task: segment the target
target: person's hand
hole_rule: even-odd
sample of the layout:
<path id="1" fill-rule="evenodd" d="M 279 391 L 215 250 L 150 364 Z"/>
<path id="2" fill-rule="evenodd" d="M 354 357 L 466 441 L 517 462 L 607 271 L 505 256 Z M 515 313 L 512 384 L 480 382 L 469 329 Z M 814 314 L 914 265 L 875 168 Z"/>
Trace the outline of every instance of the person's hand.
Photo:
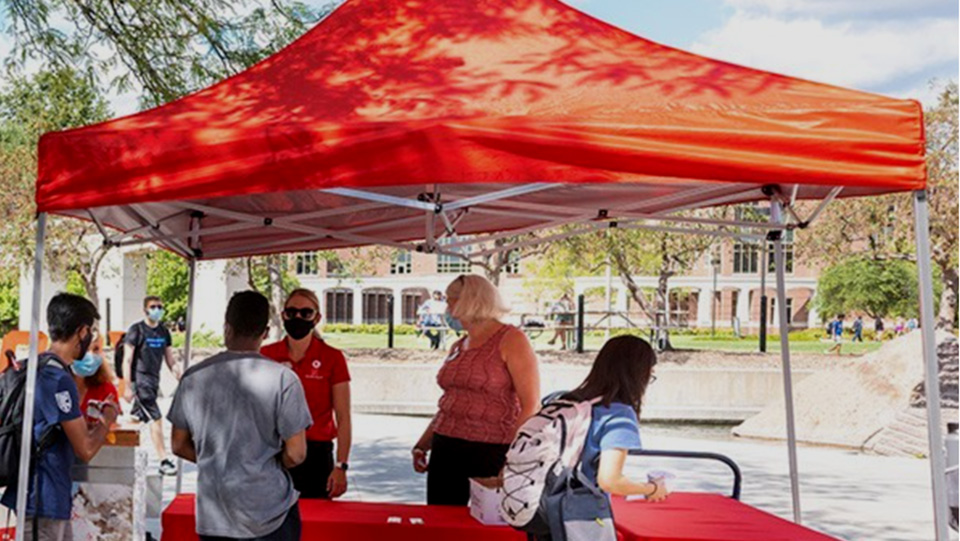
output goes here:
<path id="1" fill-rule="evenodd" d="M 662 479 L 658 479 L 652 482 L 655 487 L 656 487 L 654 492 L 645 499 L 650 502 L 659 502 L 665 500 L 669 493 L 664 480 Z"/>
<path id="2" fill-rule="evenodd" d="M 119 415 L 119 408 L 114 402 L 103 402 L 100 406 L 100 410 L 104 424 L 109 428 L 111 426 L 115 423 Z"/>
<path id="3" fill-rule="evenodd" d="M 124 386 L 123 399 L 129 403 L 133 401 L 134 396 L 134 392 L 132 383 L 128 381 L 125 381 Z"/>
<path id="4" fill-rule="evenodd" d="M 347 478 L 347 474 L 344 470 L 335 467 L 327 480 L 327 490 L 330 498 L 333 499 L 340 497 L 346 492 L 348 485 Z"/>
<path id="5" fill-rule="evenodd" d="M 428 464 L 427 451 L 420 448 L 416 448 L 412 449 L 413 467 L 416 473 L 426 473 L 428 469 Z"/>

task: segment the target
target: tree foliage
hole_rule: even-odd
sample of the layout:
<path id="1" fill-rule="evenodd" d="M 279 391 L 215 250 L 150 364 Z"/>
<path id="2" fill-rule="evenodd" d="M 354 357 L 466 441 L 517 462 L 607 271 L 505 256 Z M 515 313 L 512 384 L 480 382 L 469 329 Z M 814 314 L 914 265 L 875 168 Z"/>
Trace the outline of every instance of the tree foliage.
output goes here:
<path id="1" fill-rule="evenodd" d="M 915 261 L 914 225 L 912 195 L 904 193 L 883 196 L 849 199 L 830 205 L 804 236 L 798 239 L 797 252 L 799 256 L 831 265 L 856 256 L 877 260 L 896 260 Z M 957 314 L 958 280 L 957 268 L 958 264 L 958 100 L 957 83 L 952 81 L 944 86 L 935 105 L 925 110 L 926 158 L 930 216 L 930 234 L 932 258 L 942 282 L 939 319 L 940 326 L 952 326 Z M 915 289 L 908 294 L 916 299 L 918 293 Z"/>
<path id="2" fill-rule="evenodd" d="M 179 256 L 164 250 L 157 250 L 146 255 L 147 277 L 147 294 L 159 296 L 164 302 L 167 320 L 175 321 L 181 318 L 185 319 L 189 292 L 189 265 L 186 260 Z"/>
<path id="3" fill-rule="evenodd" d="M 6 7 L 15 44 L 13 60 L 19 64 L 34 58 L 54 67 L 73 66 L 89 72 L 102 87 L 112 87 L 121 92 L 142 89 L 142 105 L 152 106 L 165 103 L 241 71 L 275 52 L 300 35 L 336 6 L 333 2 L 315 9 L 301 3 L 276 0 L 36 0 L 0 0 Z"/>
<path id="4" fill-rule="evenodd" d="M 0 240 L 5 248 L 4 256 L 9 262 L 6 272 L 18 272 L 22 263 L 30 261 L 33 255 L 35 206 L 33 197 L 37 163 L 37 143 L 42 133 L 71 128 L 101 121 L 109 117 L 109 111 L 90 75 L 66 67 L 40 72 L 28 77 L 14 74 L 0 95 L 0 188 L 5 195 L 2 202 L 5 218 L 0 227 Z M 91 301 L 97 302 L 97 276 L 110 248 L 90 238 L 97 231 L 92 223 L 70 219 L 51 217 L 47 232 L 45 264 L 53 274 L 67 280 L 78 280 Z"/>
<path id="5" fill-rule="evenodd" d="M 854 257 L 827 268 L 820 276 L 815 301 L 819 312 L 825 316 L 855 312 L 863 312 L 871 318 L 900 316 L 905 317 L 918 317 L 917 282 L 917 268 L 914 263 L 903 260 L 889 259 L 883 260 L 864 257 Z"/>

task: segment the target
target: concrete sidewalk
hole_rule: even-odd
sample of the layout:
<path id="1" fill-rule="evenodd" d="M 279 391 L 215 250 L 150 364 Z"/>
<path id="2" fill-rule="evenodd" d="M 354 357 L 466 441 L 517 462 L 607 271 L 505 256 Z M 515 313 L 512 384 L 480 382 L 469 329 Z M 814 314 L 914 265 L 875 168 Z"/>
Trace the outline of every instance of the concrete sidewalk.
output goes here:
<path id="1" fill-rule="evenodd" d="M 867 456 L 844 450 L 817 448 L 800 448 L 799 455 L 804 524 L 841 539 L 885 541 L 925 541 L 934 537 L 928 461 L 924 460 Z M 345 499 L 364 501 L 425 502 L 425 479 L 412 471 L 409 450 L 429 422 L 427 418 L 356 415 L 349 491 Z M 742 501 L 787 519 L 791 517 L 790 492 L 785 445 L 741 441 L 719 438 L 678 437 L 669 431 L 651 428 L 642 432 L 645 448 L 718 452 L 733 458 L 740 466 L 744 475 Z M 718 464 L 634 457 L 629 464 L 630 473 L 640 477 L 646 469 L 668 469 L 678 477 L 673 484 L 674 490 L 729 492 L 733 477 L 724 466 Z M 195 492 L 197 470 L 189 464 L 185 467 L 184 491 Z M 168 477 L 164 483 L 164 505 L 174 497 L 174 480 Z"/>

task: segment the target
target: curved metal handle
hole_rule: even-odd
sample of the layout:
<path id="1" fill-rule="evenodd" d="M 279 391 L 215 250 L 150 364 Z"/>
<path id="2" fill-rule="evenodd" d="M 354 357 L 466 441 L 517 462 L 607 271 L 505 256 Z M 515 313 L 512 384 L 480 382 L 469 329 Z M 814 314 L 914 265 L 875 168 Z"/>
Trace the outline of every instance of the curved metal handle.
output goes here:
<path id="1" fill-rule="evenodd" d="M 647 456 L 688 459 L 707 460 L 712 460 L 720 462 L 727 466 L 732 470 L 734 477 L 734 481 L 731 498 L 739 501 L 741 493 L 742 474 L 738 465 L 730 458 L 719 453 L 684 451 L 656 450 L 630 450 L 628 455 L 635 456 Z"/>

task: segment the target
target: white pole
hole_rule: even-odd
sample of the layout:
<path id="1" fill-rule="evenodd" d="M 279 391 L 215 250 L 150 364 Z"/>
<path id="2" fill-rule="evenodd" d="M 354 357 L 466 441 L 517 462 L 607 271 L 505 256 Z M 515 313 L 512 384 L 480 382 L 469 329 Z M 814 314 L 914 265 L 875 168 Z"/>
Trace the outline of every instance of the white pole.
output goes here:
<path id="1" fill-rule="evenodd" d="M 946 500 L 945 462 L 942 431 L 940 386 L 939 381 L 939 366 L 936 347 L 934 306 L 929 238 L 927 191 L 919 190 L 914 192 L 914 210 L 920 305 L 920 326 L 922 335 L 927 411 L 929 455 L 931 469 L 936 537 L 937 541 L 945 541 L 949 540 L 948 522 L 950 514 Z"/>
<path id="2" fill-rule="evenodd" d="M 785 271 L 785 261 L 782 240 L 782 232 L 777 232 L 775 238 L 774 243 L 774 258 L 777 287 L 777 300 L 776 305 L 779 327 L 785 401 L 786 423 L 792 506 L 794 522 L 802 524 L 801 515 L 799 481 L 795 427 L 793 387 L 789 343 L 789 331 L 786 296 Z M 782 223 L 782 209 L 780 201 L 774 200 L 771 204 L 771 220 L 777 223 Z"/>
<path id="3" fill-rule="evenodd" d="M 189 259 L 189 271 L 188 302 L 186 311 L 185 334 L 183 353 L 183 365 L 182 369 L 185 374 L 190 365 L 192 345 L 193 323 L 194 318 L 193 309 L 195 297 L 195 289 L 197 260 L 194 258 Z M 183 459 L 178 458 L 177 465 L 176 490 L 176 494 L 180 494 L 182 491 Z"/>
<path id="4" fill-rule="evenodd" d="M 26 513 L 31 460 L 35 396 L 39 350 L 39 334 L 42 292 L 41 290 L 45 239 L 46 213 L 39 213 L 37 223 L 33 275 L 33 287 L 31 309 L 31 321 L 27 369 L 21 450 L 18 476 L 16 518 L 17 516 L 16 541 L 24 541 L 24 528 L 27 523 Z"/>
<path id="5" fill-rule="evenodd" d="M 612 271 L 610 258 L 608 254 L 606 265 L 606 315 L 605 342 L 609 340 L 611 331 L 612 315 Z"/>

